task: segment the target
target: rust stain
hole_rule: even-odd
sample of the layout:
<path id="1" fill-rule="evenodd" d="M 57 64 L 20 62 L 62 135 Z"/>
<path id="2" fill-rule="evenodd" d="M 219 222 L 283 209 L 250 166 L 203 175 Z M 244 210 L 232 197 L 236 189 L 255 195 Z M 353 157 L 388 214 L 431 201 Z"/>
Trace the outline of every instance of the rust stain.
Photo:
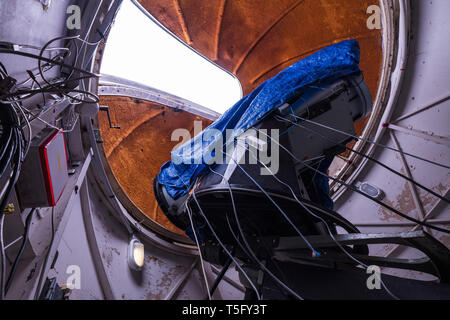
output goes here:
<path id="1" fill-rule="evenodd" d="M 415 210 L 416 206 L 414 202 L 412 193 L 408 182 L 405 182 L 401 193 L 397 195 L 395 202 L 390 200 L 384 200 L 384 203 L 400 211 L 401 212 L 411 216 L 411 212 Z M 386 221 L 399 220 L 403 220 L 403 218 L 385 208 L 380 206 L 377 213 L 381 216 L 379 220 Z"/>
<path id="2" fill-rule="evenodd" d="M 438 184 L 438 185 L 433 188 L 434 189 L 441 193 L 442 194 L 443 194 L 448 190 L 448 186 L 445 186 L 441 183 Z"/>
<path id="3" fill-rule="evenodd" d="M 106 263 L 108 267 L 111 267 L 112 261 L 113 263 L 113 256 L 111 248 L 105 248 L 102 252 L 102 257 Z"/>
<path id="4" fill-rule="evenodd" d="M 381 216 L 380 219 L 382 221 L 389 221 L 400 218 L 397 215 L 389 210 L 381 206 L 380 206 L 378 210 L 378 214 Z M 391 201 L 386 199 L 386 200 L 382 201 L 386 204 L 392 207 L 394 207 L 394 203 Z"/>
<path id="5" fill-rule="evenodd" d="M 148 266 L 146 269 L 150 277 L 154 277 L 156 273 L 158 275 L 154 281 L 148 281 L 147 285 L 150 291 L 145 294 L 145 298 L 149 300 L 160 300 L 164 298 L 169 290 L 171 289 L 177 279 L 184 273 L 188 266 L 177 265 L 167 268 L 161 259 L 153 256 L 148 256 L 150 257 L 146 257 L 146 262 Z M 153 262 L 153 268 L 151 263 L 149 262 Z"/>
<path id="6" fill-rule="evenodd" d="M 162 277 L 159 278 L 156 284 L 159 287 L 164 287 L 168 289 L 169 289 L 172 284 L 173 280 L 172 281 L 172 276 L 168 273 L 163 273 Z"/>
<path id="7" fill-rule="evenodd" d="M 164 294 L 163 290 L 159 290 L 159 291 L 155 293 L 151 292 L 148 292 L 146 295 L 146 299 L 149 300 L 162 300 L 164 297 L 163 292 Z"/>
<path id="8" fill-rule="evenodd" d="M 161 266 L 165 263 L 162 260 L 154 256 L 147 256 L 146 255 L 145 260 L 148 265 L 151 265 L 151 263 L 159 265 L 157 266 L 159 267 L 163 267 Z"/>
<path id="9" fill-rule="evenodd" d="M 397 196 L 397 208 L 402 212 L 408 214 L 415 209 L 416 209 L 416 206 L 413 199 L 413 195 L 411 191 L 410 186 L 407 181 L 406 183 L 405 181 L 401 194 Z"/>

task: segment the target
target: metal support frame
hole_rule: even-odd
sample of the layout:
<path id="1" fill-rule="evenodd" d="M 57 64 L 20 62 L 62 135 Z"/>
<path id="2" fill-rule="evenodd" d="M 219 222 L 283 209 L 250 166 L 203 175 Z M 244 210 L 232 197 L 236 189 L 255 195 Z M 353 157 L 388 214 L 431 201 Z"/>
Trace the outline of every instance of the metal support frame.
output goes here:
<path id="1" fill-rule="evenodd" d="M 393 123 L 397 123 L 411 117 L 416 115 L 429 109 L 433 107 L 437 106 L 446 101 L 450 99 L 450 95 L 448 94 L 441 98 L 436 100 L 417 110 L 407 114 L 399 117 L 392 121 L 390 122 Z"/>
<path id="2" fill-rule="evenodd" d="M 411 171 L 409 170 L 409 166 L 400 144 L 396 136 L 394 131 L 398 131 L 414 135 L 423 139 L 432 141 L 439 144 L 450 146 L 450 139 L 446 137 L 435 136 L 424 132 L 412 129 L 407 129 L 400 126 L 389 123 L 390 124 L 386 127 L 392 130 L 389 131 L 391 138 L 394 142 L 398 150 L 400 150 L 400 158 L 408 176 L 408 177 L 412 179 Z M 441 202 L 440 198 L 428 213 L 425 212 L 423 204 L 415 186 L 409 182 L 412 192 L 413 200 L 421 215 L 422 221 L 423 222 L 438 224 L 446 224 L 450 222 L 447 220 L 431 219 L 435 210 Z M 401 121 L 418 115 L 449 100 L 450 99 L 450 95 L 446 95 L 446 96 L 435 101 L 417 110 L 402 116 L 391 122 L 396 123 Z M 403 247 L 397 245 L 389 251 L 386 255 L 387 258 Z M 415 226 L 411 230 L 411 232 L 420 228 L 421 226 L 417 224 L 411 224 Z M 448 196 L 449 191 L 448 189 L 443 197 Z M 423 229 L 428 230 L 428 227 Z M 409 226 L 410 224 L 403 224 Z"/>
<path id="3" fill-rule="evenodd" d="M 450 138 L 433 134 L 428 132 L 411 128 L 406 128 L 402 126 L 389 123 L 388 126 L 389 129 L 413 135 L 417 137 L 419 137 L 425 140 L 430 141 L 450 147 Z"/>
<path id="4" fill-rule="evenodd" d="M 187 270 L 178 278 L 176 282 L 173 286 L 169 291 L 165 297 L 164 300 L 172 300 L 175 295 L 178 291 L 181 286 L 183 285 L 194 269 L 198 264 L 200 260 L 199 258 L 195 258 L 193 262 Z"/>
<path id="5" fill-rule="evenodd" d="M 364 263 L 369 265 L 374 264 L 384 267 L 412 270 L 431 274 L 439 278 L 442 283 L 450 283 L 450 250 L 444 245 L 427 233 L 423 231 L 416 231 L 414 232 L 408 232 L 392 234 L 385 233 L 375 234 L 343 234 L 335 235 L 334 238 L 340 245 L 345 246 L 363 244 L 381 244 L 392 243 L 400 245 L 412 247 L 419 250 L 424 253 L 426 257 L 415 259 L 402 259 L 352 254 L 355 258 Z M 280 238 L 274 249 L 274 259 L 281 261 L 285 261 L 294 262 L 302 264 L 313 264 L 334 267 L 336 263 L 349 263 L 355 265 L 354 261 L 338 248 L 336 243 L 329 235 L 307 236 L 308 240 L 315 249 L 322 248 L 320 256 L 312 256 L 305 242 L 299 241 L 299 237 L 290 237 Z"/>
<path id="6" fill-rule="evenodd" d="M 67 190 L 72 190 L 67 203 L 63 208 L 63 212 L 59 214 L 55 214 L 55 220 L 60 222 L 55 224 L 54 237 L 53 241 L 49 245 L 46 257 L 41 259 L 42 265 L 40 269 L 41 276 L 35 288 L 34 296 L 36 300 L 44 283 L 42 283 L 43 278 L 47 273 L 49 269 L 49 261 L 53 260 L 67 224 L 69 220 L 70 214 L 74 205 L 75 201 L 78 196 L 78 191 L 85 180 L 89 168 L 91 164 L 92 157 L 92 153 L 89 152 L 82 166 L 76 174 L 75 178 L 66 186 Z"/>
<path id="7" fill-rule="evenodd" d="M 434 213 L 436 209 L 440 205 L 441 201 L 442 200 L 438 200 L 434 206 L 429 211 L 425 216 L 423 220 L 424 221 L 430 222 L 428 219 L 433 216 Z M 390 250 L 386 255 L 386 257 L 388 257 L 401 248 L 403 248 L 400 246 L 396 246 Z M 411 232 L 416 231 L 419 227 L 421 225 L 416 224 L 411 230 Z M 450 188 L 445 194 L 444 196 L 447 196 L 450 191 Z"/>
<path id="8" fill-rule="evenodd" d="M 415 185 L 409 181 L 408 182 L 409 186 L 410 186 L 414 203 L 420 214 L 423 222 L 425 218 L 426 213 L 422 202 L 420 198 L 419 194 Z M 394 132 L 390 131 L 389 133 L 397 148 L 400 152 L 400 158 L 407 175 L 409 179 L 413 180 L 412 174 L 402 149 L 396 136 Z M 425 231 L 430 232 L 429 228 L 425 227 L 423 227 Z"/>

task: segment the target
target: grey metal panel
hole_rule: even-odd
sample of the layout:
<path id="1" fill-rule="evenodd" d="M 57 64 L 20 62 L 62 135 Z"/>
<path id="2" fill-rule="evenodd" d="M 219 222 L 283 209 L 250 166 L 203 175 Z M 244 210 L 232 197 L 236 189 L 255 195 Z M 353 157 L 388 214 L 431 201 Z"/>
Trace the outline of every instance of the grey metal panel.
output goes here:
<path id="1" fill-rule="evenodd" d="M 450 68 L 448 56 L 449 42 L 442 40 L 448 38 L 450 27 L 446 13 L 450 8 L 450 2 L 443 0 L 429 2 L 421 1 L 411 1 L 411 28 L 406 36 L 411 42 L 405 53 L 408 57 L 407 62 L 397 73 L 403 74 L 403 84 L 398 90 L 398 100 L 392 111 L 392 116 L 384 118 L 386 122 L 409 128 L 428 132 L 430 136 L 450 137 L 448 122 L 450 118 L 449 89 L 450 76 L 448 72 Z M 447 228 L 450 220 L 450 206 L 420 189 L 416 189 L 403 179 L 388 172 L 379 166 L 368 163 L 356 178 L 361 181 L 367 181 L 382 189 L 385 194 L 385 202 L 414 218 L 428 221 L 434 224 Z M 403 232 L 420 230 L 421 227 L 402 223 L 406 221 L 401 218 L 355 193 L 346 192 L 336 202 L 336 209 L 352 222 L 363 223 L 360 227 L 361 232 Z M 410 172 L 413 179 L 447 197 L 450 189 L 450 174 L 447 169 L 405 156 L 406 163 L 402 160 L 402 156 L 394 152 L 377 148 L 374 154 L 377 159 L 395 170 L 405 173 Z M 380 143 L 435 161 L 446 164 L 450 163 L 450 153 L 447 145 L 430 141 L 421 136 L 387 127 Z M 376 255 L 403 258 L 416 258 L 421 256 L 415 250 L 395 245 L 376 245 L 371 248 L 371 254 Z M 389 270 L 389 272 L 397 275 L 429 280 L 430 278 L 421 274 Z M 449 236 L 432 230 L 433 235 L 450 248 Z M 400 75 L 396 74 L 392 79 L 396 79 Z M 415 191 L 418 196 L 415 200 Z M 395 96 L 392 92 L 391 99 Z"/>
<path id="2" fill-rule="evenodd" d="M 9 0 L 0 2 L 0 19 L 1 23 L 0 34 L 0 40 L 20 44 L 26 44 L 41 47 L 48 41 L 53 38 L 61 36 L 66 33 L 66 20 L 68 16 L 66 13 L 67 7 L 74 1 L 70 0 L 63 0 L 53 1 L 46 11 L 40 1 L 30 0 Z M 37 68 L 37 60 L 29 58 L 21 57 L 5 54 L 0 54 L 0 59 L 7 68 L 9 73 L 19 81 L 29 77 L 24 70 Z M 55 68 L 47 73 L 49 78 L 58 76 L 59 68 Z M 61 46 L 63 41 L 56 41 L 52 46 Z M 39 51 L 26 49 L 27 52 L 39 54 Z"/>
<path id="3" fill-rule="evenodd" d="M 82 212 L 82 200 L 79 195 L 76 200 L 73 208 L 70 213 L 66 228 L 61 238 L 60 243 L 57 249 L 58 255 L 54 268 L 49 270 L 47 277 L 52 277 L 56 276 L 59 285 L 64 287 L 72 274 L 74 274 L 69 267 L 74 266 L 80 270 L 80 288 L 71 290 L 69 299 L 103 299 L 104 297 L 101 286 L 99 282 L 90 248 L 86 234 Z"/>

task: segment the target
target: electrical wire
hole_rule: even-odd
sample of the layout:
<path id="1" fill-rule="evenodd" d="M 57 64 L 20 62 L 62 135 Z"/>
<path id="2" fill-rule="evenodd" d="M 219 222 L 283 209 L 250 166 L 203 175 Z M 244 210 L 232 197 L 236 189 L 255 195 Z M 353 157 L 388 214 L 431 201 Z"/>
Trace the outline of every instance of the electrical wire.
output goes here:
<path id="1" fill-rule="evenodd" d="M 231 232 L 232 235 L 238 245 L 248 258 L 255 263 L 257 262 L 253 260 L 253 259 L 249 252 L 244 247 L 238 237 L 235 233 L 231 225 L 230 221 L 228 217 L 228 213 L 225 214 L 225 215 L 227 222 L 228 227 Z M 283 272 L 278 265 L 275 260 L 272 260 L 273 265 L 276 267 L 282 277 L 284 282 L 288 282 Z M 265 245 L 261 246 L 264 248 L 269 255 L 271 254 L 269 250 Z M 275 286 L 276 284 L 283 292 L 284 288 L 280 286 L 277 282 L 275 282 Z M 255 229 L 261 237 L 262 237 L 261 232 L 260 234 L 259 230 Z M 261 239 L 262 242 L 264 242 L 264 239 Z"/>
<path id="2" fill-rule="evenodd" d="M 43 280 L 47 266 L 52 246 L 53 243 L 55 238 L 55 234 L 54 215 L 55 207 L 52 207 L 51 212 L 51 227 L 52 233 L 50 242 L 49 247 L 45 256 L 43 263 L 43 265 L 40 271 L 38 283 L 34 294 L 34 300 L 38 300 Z"/>
<path id="3" fill-rule="evenodd" d="M 228 258 L 227 262 L 225 264 L 212 285 L 209 294 L 202 300 L 208 300 L 208 296 L 209 298 L 210 301 L 212 299 L 210 298 L 214 293 L 220 282 L 221 281 L 232 262 L 232 259 Z"/>
<path id="4" fill-rule="evenodd" d="M 14 48 L 12 49 L 16 48 L 20 49 L 21 48 L 30 49 L 41 50 L 41 47 L 33 45 L 25 44 L 17 44 L 9 42 L 1 41 L 0 42 L 0 46 L 6 46 L 4 45 Z M 52 47 L 48 48 L 44 51 L 51 51 L 60 50 L 58 51 L 65 50 L 69 50 L 68 48 L 62 47 Z"/>
<path id="5" fill-rule="evenodd" d="M 321 217 L 313 213 L 303 202 L 299 200 L 297 196 L 289 184 L 286 183 L 279 179 L 267 166 L 267 165 L 262 162 L 253 155 L 254 159 L 256 160 L 262 165 L 271 173 L 272 177 L 276 180 L 281 184 L 288 188 L 296 201 L 311 215 L 322 222 L 326 227 L 329 234 L 332 239 L 336 244 L 342 251 L 346 255 L 352 260 L 358 264 L 362 266 L 367 270 L 368 266 L 364 263 L 359 260 L 349 253 L 336 239 L 333 234 L 327 221 Z M 399 300 L 400 299 L 391 292 L 380 278 L 380 283 L 381 281 L 383 287 L 388 294 L 395 300 Z M 231 187 L 230 190 L 231 193 Z M 227 182 L 229 185 L 228 181 Z"/>
<path id="6" fill-rule="evenodd" d="M 43 57 L 42 56 L 46 48 L 52 43 L 59 40 L 81 40 L 78 35 L 74 36 L 62 36 L 54 38 L 48 41 L 42 48 L 39 54 L 39 57 Z M 38 59 L 38 69 L 42 79 L 45 82 L 49 85 L 53 85 L 44 77 L 42 70 L 41 61 L 41 59 Z M 78 59 L 79 52 L 78 47 L 75 43 L 77 50 L 77 52 L 73 66 L 74 67 L 76 66 Z M 69 78 L 73 73 L 74 68 L 72 68 L 70 73 L 68 77 Z"/>
<path id="7" fill-rule="evenodd" d="M 47 63 L 43 65 L 43 71 L 44 73 L 49 71 L 50 70 L 56 66 L 53 64 Z M 16 87 L 24 86 L 26 84 L 33 79 L 30 77 L 29 77 L 27 78 L 21 82 L 16 84 Z M 57 58 L 61 58 L 63 55 L 61 54 L 59 54 L 52 58 L 53 61 L 56 61 Z M 37 73 L 33 73 L 33 74 L 36 78 L 41 76 L 40 75 L 39 72 L 35 72 Z M 38 69 L 37 66 L 36 68 L 30 69 L 31 73 L 34 70 Z M 69 52 L 70 54 L 70 51 Z"/>
<path id="8" fill-rule="evenodd" d="M 254 128 L 256 130 L 268 137 L 271 140 L 275 142 L 284 150 L 294 159 L 307 168 L 316 172 L 321 175 L 338 183 L 353 191 L 358 193 L 363 196 L 380 205 L 384 207 L 394 213 L 408 220 L 416 223 L 420 225 L 425 226 L 431 229 L 449 234 L 450 234 L 450 230 L 445 229 L 435 226 L 429 224 L 411 217 L 397 210 L 377 199 L 373 198 L 362 192 L 353 186 L 348 184 L 341 180 L 330 176 L 324 173 L 309 165 L 305 162 L 299 159 L 286 148 L 275 140 L 272 140 L 270 136 L 263 132 L 258 129 Z"/>
<path id="9" fill-rule="evenodd" d="M 238 262 L 229 251 L 223 244 L 221 240 L 217 237 L 217 235 L 207 219 L 197 201 L 196 202 L 198 207 L 201 213 L 208 225 L 211 231 L 225 252 L 233 261 L 242 274 L 247 280 L 252 287 L 252 288 L 257 296 L 258 300 L 260 300 L 260 296 L 258 291 L 253 283 L 247 274 L 239 264 Z M 194 181 L 188 186 L 181 178 L 178 174 L 176 174 L 177 176 L 180 180 L 185 186 L 189 190 L 193 189 L 193 188 L 196 183 L 196 181 Z M 189 200 L 191 196 L 190 196 L 186 199 L 185 203 L 188 207 Z M 195 229 L 193 229 L 194 235 L 195 233 Z M 188 211 L 188 215 L 189 213 L 191 211 Z"/>
<path id="10" fill-rule="evenodd" d="M 58 66 L 67 68 L 72 69 L 78 72 L 86 74 L 92 77 L 96 77 L 96 78 L 100 77 L 100 75 L 72 66 L 61 62 L 57 62 L 45 57 L 41 57 L 37 55 L 25 52 L 20 52 L 2 49 L 0 49 L 0 53 L 18 55 L 44 61 L 47 62 L 58 65 Z"/>
<path id="11" fill-rule="evenodd" d="M 0 98 L 5 99 L 12 98 L 23 95 L 27 95 L 24 97 L 19 97 L 22 99 L 27 99 L 37 94 L 45 92 L 50 93 L 56 93 L 64 95 L 71 99 L 87 103 L 99 103 L 99 97 L 93 93 L 88 91 L 61 87 L 56 87 L 56 85 L 65 84 L 70 83 L 68 82 L 79 80 L 87 77 L 81 77 L 76 79 L 67 80 L 55 83 L 50 86 L 46 86 L 41 89 L 29 90 L 18 90 L 12 93 L 6 94 L 0 97 Z M 93 97 L 93 100 L 82 100 L 67 94 L 71 92 L 76 92 Z"/>
<path id="12" fill-rule="evenodd" d="M 4 300 L 5 296 L 5 289 L 4 291 L 5 284 L 6 264 L 6 258 L 4 246 L 4 236 L 3 238 L 4 230 L 4 214 L 1 214 L 0 219 L 0 241 L 1 261 L 1 269 L 0 290 L 0 300 Z"/>
<path id="13" fill-rule="evenodd" d="M 213 235 L 219 243 L 220 244 L 222 248 L 233 261 L 238 269 L 240 270 L 242 274 L 250 284 L 256 295 L 258 300 L 262 300 L 261 299 L 260 295 L 256 287 L 247 274 L 239 264 L 217 235 L 214 229 L 204 213 L 196 197 L 195 192 L 195 188 L 192 188 L 193 191 L 191 195 L 195 202 L 198 208 L 201 215 L 207 224 L 209 228 Z M 187 204 L 189 199 L 189 197 L 186 201 Z"/>
<path id="14" fill-rule="evenodd" d="M 262 191 L 283 216 L 286 220 L 297 233 L 303 240 L 315 255 L 320 255 L 320 253 L 316 251 L 305 237 L 303 234 L 291 220 L 288 216 L 281 208 L 263 188 L 257 183 L 255 179 L 248 174 L 244 169 L 243 171 L 241 167 L 238 163 L 234 158 L 234 157 L 223 151 L 221 152 L 225 155 L 226 155 L 235 162 L 244 174 Z"/>
<path id="15" fill-rule="evenodd" d="M 21 101 L 29 98 L 41 92 L 45 106 L 45 93 L 57 93 L 68 97 L 72 103 L 99 103 L 99 97 L 85 90 L 72 89 L 61 87 L 73 81 L 79 81 L 85 78 L 99 77 L 100 75 L 55 60 L 61 58 L 61 53 L 52 58 L 43 57 L 44 52 L 51 51 L 64 51 L 71 52 L 69 48 L 53 47 L 48 47 L 53 41 L 72 38 L 73 37 L 59 37 L 53 39 L 41 48 L 30 45 L 19 45 L 11 44 L 14 48 L 4 49 L 4 42 L 0 42 L 0 53 L 10 54 L 37 59 L 39 75 L 48 86 L 42 87 L 35 77 L 38 76 L 31 71 L 28 71 L 29 78 L 16 85 L 16 88 L 34 80 L 30 90 L 18 90 L 0 96 L 0 102 L 5 104 L 2 112 L 6 111 L 15 114 L 15 124 L 4 125 L 5 118 L 1 118 L 2 126 L 2 131 L 0 151 L 1 177 L 12 162 L 14 156 L 14 168 L 2 200 L 0 204 L 0 251 L 1 263 L 0 286 L 0 299 L 3 300 L 12 282 L 18 262 L 22 256 L 29 230 L 29 223 L 33 215 L 34 209 L 30 212 L 27 220 L 22 244 L 13 266 L 7 282 L 5 282 L 6 268 L 6 259 L 3 235 L 4 219 L 4 211 L 19 175 L 22 162 L 30 147 L 32 132 L 30 121 L 25 113 L 32 114 L 29 110 L 21 105 Z M 87 76 L 60 82 L 52 83 L 45 78 L 44 73 L 57 65 L 71 70 L 70 76 L 76 71 Z M 39 280 L 35 295 L 36 300 L 40 287 L 55 234 L 54 225 L 54 207 L 52 213 L 52 239 Z M 29 136 L 26 147 L 23 146 L 24 140 L 21 132 L 23 126 L 18 116 L 17 112 L 21 113 L 26 126 L 28 126 Z M 48 126 L 64 132 L 72 131 L 77 121 L 70 130 L 63 130 L 41 119 L 39 115 L 33 116 Z M 28 52 L 17 51 L 17 48 L 24 48 L 40 50 L 40 54 L 36 55 Z M 0 76 L 5 79 L 8 75 L 6 67 L 0 61 Z M 97 45 L 104 37 L 100 31 L 102 39 L 95 43 L 91 43 L 77 36 L 73 38 L 82 42 L 89 45 Z M 79 95 L 94 97 L 90 100 L 78 99 Z M 34 82 L 40 89 L 34 91 Z M 75 96 L 70 96 L 71 92 L 79 93 Z M 78 49 L 75 64 L 78 59 Z M 40 62 L 46 62 L 45 66 Z"/>
<path id="16" fill-rule="evenodd" d="M 10 144 L 12 137 L 13 134 L 11 130 L 8 130 L 6 140 L 3 139 L 5 138 L 4 136 L 5 132 L 2 132 L 1 142 L 0 146 L 1 150 L 0 153 L 0 159 L 4 159 L 3 158 L 7 150 L 7 148 Z M 0 176 L 1 178 L 1 173 Z"/>
<path id="17" fill-rule="evenodd" d="M 229 190 L 236 222 L 239 231 L 241 235 L 242 240 L 247 248 L 248 251 L 254 260 L 259 266 L 262 269 L 276 282 L 287 291 L 300 300 L 304 300 L 300 295 L 290 288 L 270 271 L 256 256 L 256 255 L 251 248 L 246 239 L 242 229 L 237 215 L 237 211 L 235 205 L 235 203 L 231 187 L 228 180 L 223 175 L 219 173 L 214 171 L 214 172 L 223 178 L 226 182 Z M 233 159 L 238 166 L 241 166 L 237 162 Z M 193 194 L 196 192 L 194 190 Z M 198 202 L 196 200 L 197 204 L 198 206 Z"/>
<path id="18" fill-rule="evenodd" d="M 22 147 L 21 136 L 20 131 L 16 128 L 14 128 L 15 134 L 15 138 L 17 142 L 15 145 L 15 150 L 14 150 L 16 157 L 12 176 L 11 176 L 7 190 L 1 202 L 0 207 L 0 244 L 1 266 L 2 268 L 0 278 L 0 300 L 4 300 L 5 295 L 5 291 L 6 265 L 6 257 L 5 253 L 3 233 L 4 215 L 5 215 L 4 211 L 8 202 L 14 186 L 17 181 L 20 171 L 22 159 Z"/>
<path id="19" fill-rule="evenodd" d="M 325 128 L 342 134 L 353 138 L 364 142 L 372 144 L 376 146 L 384 148 L 398 153 L 402 153 L 409 156 L 428 163 L 448 169 L 450 169 L 450 166 L 446 165 L 427 159 L 420 157 L 416 155 L 405 152 L 392 147 L 387 146 L 376 142 L 369 139 L 362 138 L 348 133 L 344 131 L 339 130 L 311 120 L 300 117 L 294 114 L 291 114 L 294 118 Z"/>
<path id="20" fill-rule="evenodd" d="M 36 208 L 33 208 L 28 215 L 26 219 L 24 233 L 22 237 L 22 243 L 18 253 L 15 259 L 6 283 L 5 290 L 5 295 L 7 294 L 14 278 L 15 273 L 19 262 L 23 254 L 26 244 L 28 240 L 29 230 L 31 225 L 31 221 Z"/>
<path id="21" fill-rule="evenodd" d="M 196 243 L 198 250 L 201 263 L 201 266 L 204 279 L 207 292 L 207 293 L 209 300 L 212 300 L 208 281 L 204 265 L 204 262 L 201 250 L 199 240 L 198 242 L 197 234 L 192 218 L 192 213 L 187 203 L 185 205 L 187 210 L 191 225 Z"/>
<path id="22" fill-rule="evenodd" d="M 31 124 L 24 112 L 22 107 L 18 104 L 16 106 L 18 110 L 22 113 L 22 115 L 25 120 L 26 124 L 28 128 L 28 139 L 27 144 L 25 150 L 23 154 L 23 158 L 25 158 L 29 151 L 31 145 L 32 133 L 32 129 Z"/>
<path id="23" fill-rule="evenodd" d="M 393 169 L 383 163 L 372 157 L 355 150 L 342 143 L 340 143 L 329 138 L 310 128 L 305 127 L 298 124 L 283 117 L 276 116 L 275 119 L 284 119 L 278 121 L 286 121 L 299 128 L 304 129 L 317 135 L 324 139 L 329 141 L 344 148 L 347 150 L 357 154 L 379 165 L 393 173 L 412 183 L 418 187 L 424 190 L 438 198 L 446 203 L 450 203 L 450 200 L 443 197 L 437 193 L 412 179 Z"/>
<path id="24" fill-rule="evenodd" d="M 77 118 L 72 125 L 73 126 L 69 129 L 63 129 L 56 126 L 44 120 L 41 117 L 37 116 L 33 116 L 35 117 L 31 120 L 35 120 L 35 119 L 41 122 L 47 126 L 51 128 L 60 131 L 58 132 L 67 133 L 72 132 L 76 126 L 76 125 L 78 121 L 79 117 L 77 114 Z M 30 111 L 26 109 L 22 106 L 20 106 L 20 109 L 23 110 L 28 113 L 31 114 L 31 111 Z"/>

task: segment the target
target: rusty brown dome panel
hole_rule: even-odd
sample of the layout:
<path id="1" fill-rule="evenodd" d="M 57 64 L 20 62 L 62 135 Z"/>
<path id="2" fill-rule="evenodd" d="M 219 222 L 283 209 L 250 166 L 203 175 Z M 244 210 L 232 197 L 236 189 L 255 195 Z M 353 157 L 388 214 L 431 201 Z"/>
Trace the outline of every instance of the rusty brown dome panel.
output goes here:
<path id="1" fill-rule="evenodd" d="M 381 30 L 369 30 L 366 25 L 367 17 L 366 10 L 371 5 L 379 3 L 373 0 L 209 0 L 141 0 L 140 3 L 158 20 L 181 39 L 199 52 L 237 76 L 241 83 L 245 96 L 260 84 L 295 62 L 331 44 L 348 39 L 357 39 L 361 48 L 361 68 L 364 72 L 364 77 L 373 97 L 376 95 L 382 59 L 382 39 Z M 185 112 L 176 112 L 172 109 L 156 104 L 124 97 L 103 96 L 101 103 L 110 106 L 114 125 L 121 125 L 121 130 L 109 129 L 105 115 L 99 116 L 106 154 L 113 172 L 123 189 L 131 199 L 145 214 L 170 230 L 179 231 L 168 222 L 156 204 L 152 188 L 152 180 L 162 164 L 169 159 L 169 152 L 176 143 L 170 141 L 171 132 L 177 128 L 193 129 L 193 121 L 200 118 Z M 358 134 L 363 130 L 366 120 L 356 123 Z"/>
<path id="2" fill-rule="evenodd" d="M 112 124 L 121 128 L 119 129 L 110 129 L 106 113 L 99 113 L 98 119 L 103 143 L 103 147 L 111 169 L 116 179 L 128 197 L 143 213 L 167 229 L 180 233 L 184 233 L 169 222 L 158 206 L 153 191 L 152 181 L 163 163 L 169 160 L 171 150 L 179 142 L 171 140 L 171 133 L 178 128 L 185 128 L 193 134 L 193 123 L 197 120 L 203 121 L 203 127 L 209 125 L 211 121 L 184 111 L 143 100 L 128 97 L 116 96 L 102 96 L 99 104 L 109 106 Z"/>

